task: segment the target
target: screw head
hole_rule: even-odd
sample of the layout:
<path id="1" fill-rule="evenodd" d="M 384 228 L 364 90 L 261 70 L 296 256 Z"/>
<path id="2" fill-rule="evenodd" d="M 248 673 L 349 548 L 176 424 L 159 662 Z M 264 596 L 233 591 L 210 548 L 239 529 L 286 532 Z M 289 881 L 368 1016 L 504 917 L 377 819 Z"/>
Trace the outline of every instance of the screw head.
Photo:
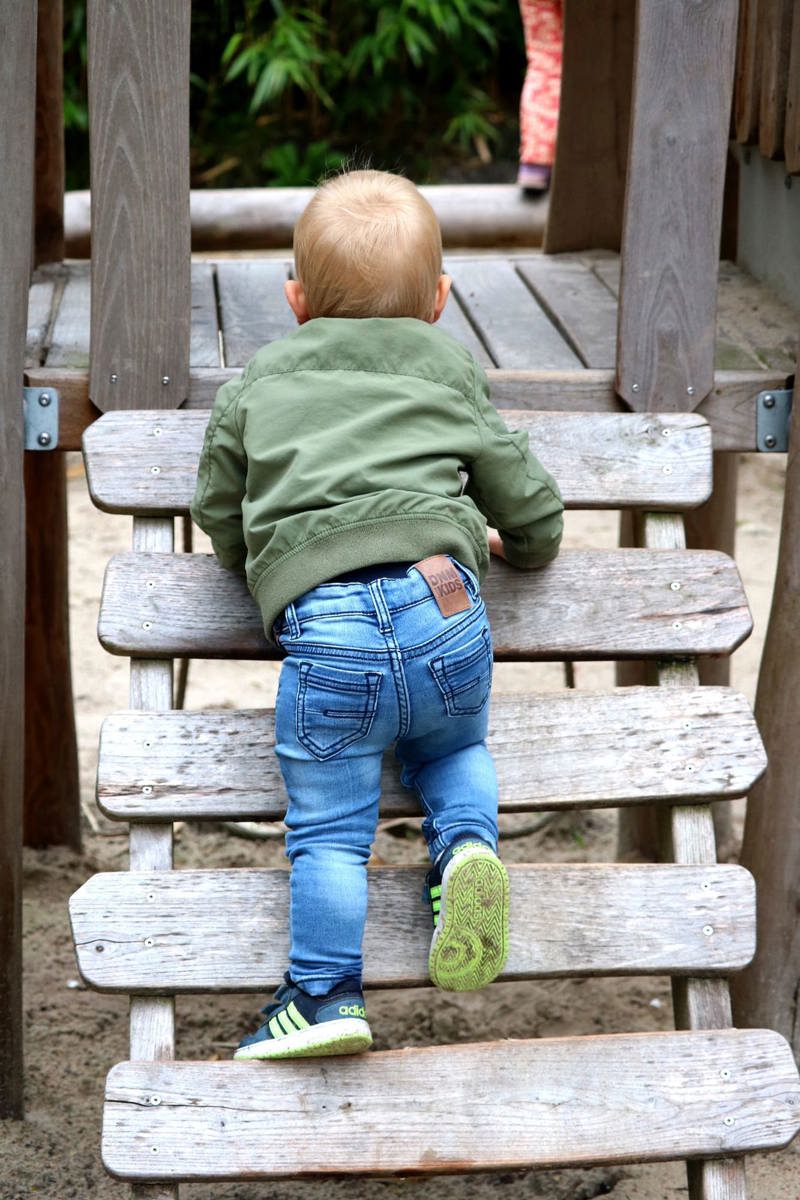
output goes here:
<path id="1" fill-rule="evenodd" d="M 40 446 L 45 447 L 51 444 L 52 438 L 50 434 L 45 432 L 43 432 L 38 435 L 37 441 Z"/>
<path id="2" fill-rule="evenodd" d="M 766 394 L 763 398 L 763 403 L 764 407 L 770 409 L 774 407 L 776 402 L 774 395 L 770 394 Z"/>
<path id="3" fill-rule="evenodd" d="M 770 434 L 765 437 L 764 441 L 766 447 L 770 449 L 774 448 L 776 445 L 776 439 L 774 435 Z"/>
<path id="4" fill-rule="evenodd" d="M 637 382 L 632 385 L 632 391 L 637 394 L 640 390 L 640 386 Z"/>
<path id="5" fill-rule="evenodd" d="M 52 398 L 50 394 L 45 392 L 39 394 L 38 401 L 41 407 L 46 407 L 51 404 Z"/>
<path id="6" fill-rule="evenodd" d="M 695 392 L 695 388 L 694 387 L 690 385 L 691 386 L 687 386 L 686 391 L 688 396 L 694 396 Z"/>
<path id="7" fill-rule="evenodd" d="M 118 381 L 118 375 L 115 373 L 111 373 L 109 379 L 110 377 L 110 383 L 115 385 Z"/>
<path id="8" fill-rule="evenodd" d="M 170 381 L 170 377 L 168 375 L 164 375 L 161 380 L 162 385 L 165 386 L 169 385 Z"/>

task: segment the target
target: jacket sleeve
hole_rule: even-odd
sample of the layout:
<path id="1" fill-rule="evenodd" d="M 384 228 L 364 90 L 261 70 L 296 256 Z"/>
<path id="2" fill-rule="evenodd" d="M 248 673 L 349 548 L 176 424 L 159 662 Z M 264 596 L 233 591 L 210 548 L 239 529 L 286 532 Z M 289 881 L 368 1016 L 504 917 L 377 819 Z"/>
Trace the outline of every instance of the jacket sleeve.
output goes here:
<path id="1" fill-rule="evenodd" d="M 242 386 L 241 378 L 235 378 L 219 388 L 206 433 L 198 469 L 196 490 L 190 509 L 193 520 L 210 537 L 214 551 L 224 567 L 244 574 L 247 549 L 243 532 L 242 505 L 246 492 L 247 457 L 235 422 L 236 398 Z"/>
<path id="2" fill-rule="evenodd" d="M 490 524 L 498 528 L 508 563 L 521 568 L 534 568 L 544 565 L 557 555 L 563 531 L 563 503 L 556 483 L 530 451 L 526 432 L 509 432 L 488 397 L 488 381 L 483 371 L 476 365 L 475 408 L 481 447 L 478 456 L 470 465 L 470 480 L 467 491 Z"/>

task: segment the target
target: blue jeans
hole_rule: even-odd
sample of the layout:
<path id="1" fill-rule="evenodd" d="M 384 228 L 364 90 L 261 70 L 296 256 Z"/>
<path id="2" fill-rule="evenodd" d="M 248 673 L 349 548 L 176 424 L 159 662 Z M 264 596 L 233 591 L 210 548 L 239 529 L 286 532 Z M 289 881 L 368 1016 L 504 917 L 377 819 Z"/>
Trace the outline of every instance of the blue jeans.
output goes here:
<path id="1" fill-rule="evenodd" d="M 497 779 L 486 741 L 493 652 L 485 609 L 474 576 L 460 568 L 471 603 L 469 610 L 443 618 L 423 576 L 411 566 L 401 577 L 376 579 L 369 583 L 327 583 L 307 593 L 287 608 L 274 633 L 287 656 L 282 668 L 276 705 L 276 749 L 288 795 L 286 851 L 291 864 L 290 977 L 313 995 L 321 995 L 345 978 L 362 976 L 361 946 L 367 908 L 366 866 L 377 827 L 382 757 L 393 742 L 402 767 L 402 783 L 416 790 L 424 814 L 423 831 L 433 861 L 455 840 L 472 836 L 497 847 Z"/>

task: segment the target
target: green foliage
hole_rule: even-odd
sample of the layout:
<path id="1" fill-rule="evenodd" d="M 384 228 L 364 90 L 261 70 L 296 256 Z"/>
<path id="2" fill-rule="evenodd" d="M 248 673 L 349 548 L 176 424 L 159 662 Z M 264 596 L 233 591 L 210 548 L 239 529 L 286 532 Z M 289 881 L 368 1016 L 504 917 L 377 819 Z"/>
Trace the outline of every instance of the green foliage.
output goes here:
<path id="1" fill-rule="evenodd" d="M 525 67 L 517 0 L 309 0 L 298 4 L 278 0 L 208 0 L 193 4 L 191 102 L 193 185 L 305 185 L 347 160 L 371 161 L 375 166 L 404 170 L 416 178 L 440 172 L 450 164 L 489 159 L 493 151 L 513 159 L 516 153 L 518 99 Z M 85 0 L 65 0 L 65 119 L 71 144 L 78 150 L 86 129 L 85 76 Z M 85 150 L 67 164 L 85 170 Z M 71 186 L 86 184 L 69 171 Z"/>

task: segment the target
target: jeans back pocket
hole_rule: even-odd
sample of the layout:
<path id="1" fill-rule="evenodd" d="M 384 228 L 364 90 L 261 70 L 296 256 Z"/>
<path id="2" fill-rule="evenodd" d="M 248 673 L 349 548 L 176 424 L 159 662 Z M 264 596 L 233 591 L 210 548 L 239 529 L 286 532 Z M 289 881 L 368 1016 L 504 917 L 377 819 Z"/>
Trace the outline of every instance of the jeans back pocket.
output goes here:
<path id="1" fill-rule="evenodd" d="M 297 737 L 301 744 L 316 758 L 322 760 L 331 758 L 369 734 L 374 720 L 382 676 L 377 672 L 352 670 L 306 662 L 300 664 L 297 700 Z"/>
<path id="2" fill-rule="evenodd" d="M 447 711 L 451 716 L 476 714 L 484 708 L 490 696 L 493 662 L 491 640 L 485 628 L 469 642 L 431 660 L 430 667 L 444 700 Z"/>

